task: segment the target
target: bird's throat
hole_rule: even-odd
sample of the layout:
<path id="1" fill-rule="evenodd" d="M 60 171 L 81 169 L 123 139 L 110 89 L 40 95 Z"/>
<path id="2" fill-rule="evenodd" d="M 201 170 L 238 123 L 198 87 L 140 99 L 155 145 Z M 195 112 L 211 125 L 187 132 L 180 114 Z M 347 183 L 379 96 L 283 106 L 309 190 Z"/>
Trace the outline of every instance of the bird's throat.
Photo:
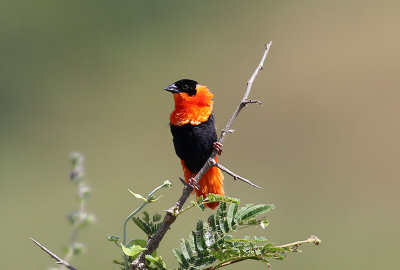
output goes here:
<path id="1" fill-rule="evenodd" d="M 212 102 L 213 95 L 206 86 L 197 85 L 196 89 L 196 93 L 194 96 L 190 96 L 185 93 L 180 93 L 174 94 L 175 107 L 174 111 L 170 114 L 170 124 L 177 126 L 181 126 L 189 123 L 193 125 L 198 125 L 203 122 L 207 121 L 212 112 L 213 106 L 213 100 Z"/>

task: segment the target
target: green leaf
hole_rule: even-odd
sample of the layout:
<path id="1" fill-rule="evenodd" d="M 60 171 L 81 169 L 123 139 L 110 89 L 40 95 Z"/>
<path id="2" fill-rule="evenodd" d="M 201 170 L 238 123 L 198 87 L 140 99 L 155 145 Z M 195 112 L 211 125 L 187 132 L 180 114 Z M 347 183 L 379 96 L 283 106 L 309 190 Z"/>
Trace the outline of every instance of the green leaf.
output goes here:
<path id="1" fill-rule="evenodd" d="M 210 215 L 208 219 L 208 223 L 211 228 L 213 231 L 217 231 L 216 223 L 215 222 L 215 217 L 213 213 L 212 215 Z"/>
<path id="2" fill-rule="evenodd" d="M 237 212 L 238 208 L 238 204 L 231 204 L 228 211 L 227 216 L 228 225 L 230 230 L 236 229 L 235 228 L 235 220 L 234 218 Z"/>
<path id="3" fill-rule="evenodd" d="M 193 201 L 190 202 L 192 203 L 202 210 L 203 212 L 205 209 L 205 207 L 203 202 L 204 200 L 203 196 L 201 196 L 197 198 L 195 202 Z"/>
<path id="4" fill-rule="evenodd" d="M 150 203 L 154 202 L 158 200 L 162 197 L 164 196 L 162 195 L 161 195 L 157 198 L 155 198 L 154 196 L 150 196 L 152 197 L 147 201 Z"/>
<path id="5" fill-rule="evenodd" d="M 268 241 L 266 240 L 268 239 L 263 236 L 253 236 L 253 239 L 257 242 L 261 242 Z"/>
<path id="6" fill-rule="evenodd" d="M 215 235 L 210 226 L 206 223 L 204 223 L 204 237 L 205 243 L 207 247 L 208 248 L 212 246 L 216 241 Z"/>
<path id="7" fill-rule="evenodd" d="M 188 258 L 191 259 L 193 256 L 193 252 L 191 247 L 188 241 L 189 240 L 184 239 L 180 240 L 182 241 L 182 250 L 185 249 L 187 253 Z"/>
<path id="8" fill-rule="evenodd" d="M 206 249 L 205 239 L 204 238 L 203 221 L 201 220 L 199 221 L 198 222 L 196 228 L 196 245 L 199 250 L 202 251 Z"/>
<path id="9" fill-rule="evenodd" d="M 203 269 L 201 268 L 207 265 L 212 264 L 214 261 L 215 263 L 216 258 L 213 256 L 204 256 L 206 257 L 202 257 L 197 260 L 194 265 L 200 268 L 194 268 L 197 269 Z"/>
<path id="10" fill-rule="evenodd" d="M 195 234 L 193 231 L 189 236 L 189 244 L 191 248 L 193 251 L 197 251 L 197 248 L 195 242 Z"/>
<path id="11" fill-rule="evenodd" d="M 185 239 L 181 239 L 181 249 L 182 253 L 185 258 L 185 259 L 190 260 L 191 256 L 189 254 L 189 250 L 191 254 L 191 251 L 190 246 L 188 251 L 185 244 Z"/>
<path id="12" fill-rule="evenodd" d="M 243 212 L 239 218 L 241 221 L 245 221 L 253 218 L 257 216 L 265 213 L 276 207 L 272 204 L 261 204 L 259 205 L 253 206 L 248 208 Z"/>
<path id="13" fill-rule="evenodd" d="M 142 195 L 135 193 L 128 189 L 129 192 L 134 196 L 139 199 L 141 199 L 145 201 L 146 202 L 147 202 L 146 197 L 145 199 Z"/>
<path id="14" fill-rule="evenodd" d="M 220 202 L 233 203 L 237 204 L 241 202 L 240 201 L 239 199 L 227 196 L 223 196 L 218 194 L 208 193 L 206 199 L 207 200 L 210 202 Z"/>
<path id="15" fill-rule="evenodd" d="M 129 247 L 127 247 L 122 244 L 121 243 L 122 249 L 125 255 L 130 256 L 134 256 L 140 253 L 145 250 L 148 250 L 145 248 L 143 248 L 139 245 L 133 245 Z"/>
<path id="16" fill-rule="evenodd" d="M 134 217 L 132 219 L 135 224 L 145 233 L 148 235 L 152 234 L 151 233 L 151 229 L 150 226 L 140 219 L 141 218 Z"/>
<path id="17" fill-rule="evenodd" d="M 180 250 L 175 248 L 174 250 L 173 248 L 173 252 L 179 264 L 186 269 L 189 267 L 189 263 L 188 262 L 185 258 Z"/>
<path id="18" fill-rule="evenodd" d="M 149 261 L 151 262 L 159 269 L 165 270 L 167 267 L 161 256 L 160 256 L 156 258 L 150 255 L 145 255 L 145 258 Z"/>
<path id="19" fill-rule="evenodd" d="M 228 221 L 225 219 L 221 219 L 217 220 L 219 221 L 219 227 L 221 231 L 225 234 L 230 232 L 229 225 L 228 226 Z"/>
<path id="20" fill-rule="evenodd" d="M 148 212 L 147 211 L 143 211 L 144 216 L 143 220 L 148 224 L 150 224 L 150 216 Z"/>
<path id="21" fill-rule="evenodd" d="M 222 217 L 222 218 L 226 216 L 226 211 L 227 207 L 225 202 L 221 202 L 219 205 L 219 208 L 217 210 L 217 215 L 218 217 Z"/>
<path id="22" fill-rule="evenodd" d="M 227 222 L 226 223 L 226 218 L 227 212 L 226 214 L 227 207 L 225 202 L 221 202 L 218 209 L 217 208 L 216 219 L 218 227 L 221 232 L 225 233 L 229 232 L 229 228 Z"/>
<path id="23" fill-rule="evenodd" d="M 243 208 L 242 206 L 238 212 L 237 210 L 237 214 L 235 216 L 235 223 L 240 224 L 241 224 L 240 221 L 241 223 L 241 219 L 240 219 L 243 213 L 254 204 L 246 204 Z"/>
<path id="24" fill-rule="evenodd" d="M 143 248 L 145 248 L 147 244 L 147 241 L 142 239 L 134 239 L 130 241 L 128 242 L 130 243 L 126 244 L 126 247 L 130 247 L 134 245 L 137 245 Z M 157 257 L 157 250 L 156 250 L 151 254 L 153 257 Z"/>
<path id="25" fill-rule="evenodd" d="M 155 215 L 154 213 L 152 220 L 153 218 L 153 222 L 157 222 L 161 220 L 162 217 L 161 214 L 157 213 Z"/>
<path id="26" fill-rule="evenodd" d="M 154 224 L 149 228 L 151 228 L 150 235 L 154 235 L 158 229 L 161 224 L 162 223 L 156 223 L 158 224 Z"/>

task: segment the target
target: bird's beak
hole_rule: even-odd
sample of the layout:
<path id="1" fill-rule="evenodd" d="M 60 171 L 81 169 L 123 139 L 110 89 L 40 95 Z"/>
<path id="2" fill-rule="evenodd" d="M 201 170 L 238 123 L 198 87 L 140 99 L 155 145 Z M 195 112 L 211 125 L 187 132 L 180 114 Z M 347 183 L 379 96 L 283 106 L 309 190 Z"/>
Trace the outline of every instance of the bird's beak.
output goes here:
<path id="1" fill-rule="evenodd" d="M 166 90 L 172 93 L 178 93 L 180 92 L 178 88 L 175 84 L 172 84 L 168 86 L 163 89 Z"/>

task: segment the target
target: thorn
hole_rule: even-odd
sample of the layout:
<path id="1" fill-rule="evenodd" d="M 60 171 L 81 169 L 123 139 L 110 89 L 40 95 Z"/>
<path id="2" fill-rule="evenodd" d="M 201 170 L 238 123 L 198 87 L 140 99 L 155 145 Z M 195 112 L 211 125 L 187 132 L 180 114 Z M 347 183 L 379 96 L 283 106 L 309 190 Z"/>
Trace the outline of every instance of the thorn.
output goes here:
<path id="1" fill-rule="evenodd" d="M 186 186 L 188 185 L 185 180 L 183 180 L 180 176 L 179 179 L 185 187 Z"/>
<path id="2" fill-rule="evenodd" d="M 243 107 L 248 105 L 249 104 L 258 104 L 262 106 L 263 104 L 260 100 L 256 100 L 248 99 L 250 100 L 246 100 L 242 101 L 241 106 L 243 106 Z"/>
<path id="3" fill-rule="evenodd" d="M 225 128 L 221 131 L 224 133 L 232 133 L 236 131 L 233 129 L 225 129 Z"/>

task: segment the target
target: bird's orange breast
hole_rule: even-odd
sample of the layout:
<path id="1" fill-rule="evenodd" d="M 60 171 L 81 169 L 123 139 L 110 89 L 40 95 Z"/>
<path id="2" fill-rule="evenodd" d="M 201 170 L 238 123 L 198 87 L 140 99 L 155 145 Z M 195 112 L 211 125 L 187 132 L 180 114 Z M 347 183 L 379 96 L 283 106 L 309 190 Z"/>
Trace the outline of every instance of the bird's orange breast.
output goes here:
<path id="1" fill-rule="evenodd" d="M 170 116 L 170 124 L 177 126 L 181 126 L 189 123 L 193 125 L 198 125 L 203 122 L 207 121 L 212 112 L 213 106 L 213 100 L 212 102 L 213 95 L 206 86 L 197 85 L 196 90 L 196 95 L 190 96 L 185 93 L 178 93 L 174 94 L 175 106 L 174 110 Z"/>

